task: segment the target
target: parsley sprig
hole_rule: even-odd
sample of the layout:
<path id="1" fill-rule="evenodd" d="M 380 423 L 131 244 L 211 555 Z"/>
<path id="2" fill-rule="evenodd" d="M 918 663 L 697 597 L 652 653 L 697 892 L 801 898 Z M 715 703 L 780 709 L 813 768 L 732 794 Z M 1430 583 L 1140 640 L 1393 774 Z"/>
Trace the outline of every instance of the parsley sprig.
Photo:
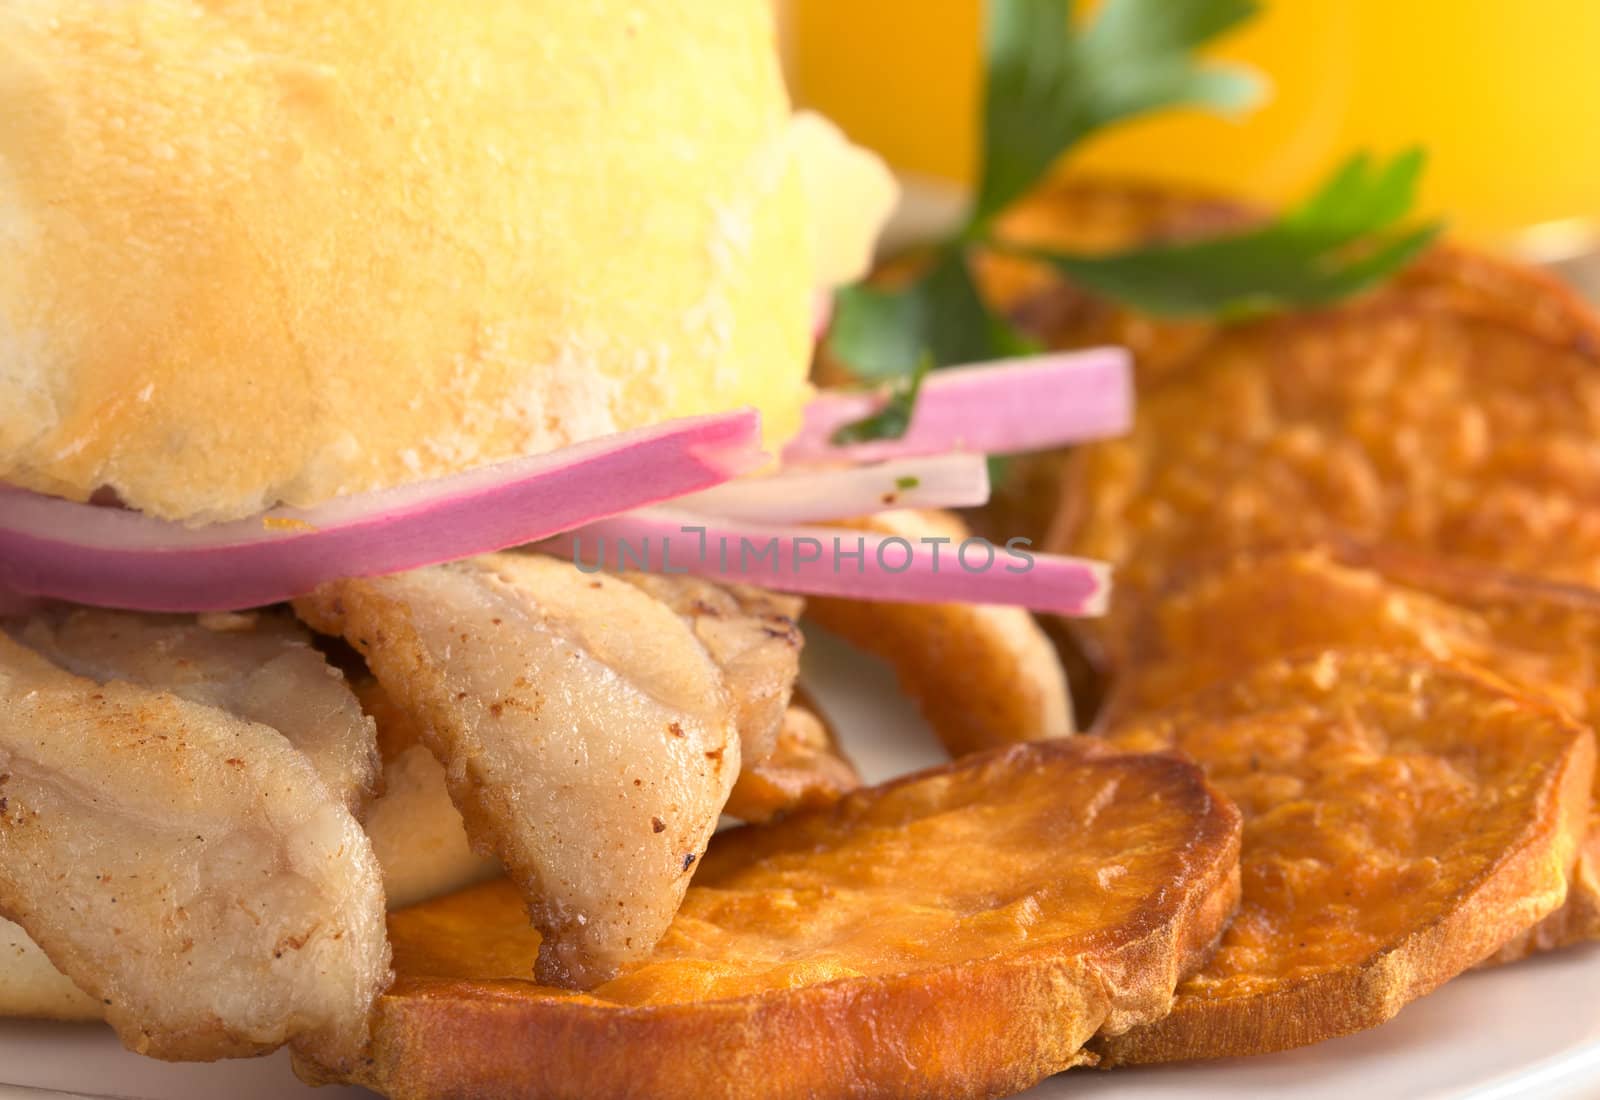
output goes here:
<path id="1" fill-rule="evenodd" d="M 884 406 L 871 416 L 842 426 L 831 436 L 831 443 L 841 446 L 881 439 L 897 439 L 903 436 L 909 427 L 912 412 L 924 381 L 933 366 L 931 357 L 924 354 L 912 375 L 898 381 Z"/>
<path id="2" fill-rule="evenodd" d="M 1438 225 L 1406 226 L 1424 162 L 1419 150 L 1380 164 L 1362 154 L 1347 161 L 1305 202 L 1263 225 L 1230 235 L 1093 256 L 1019 247 L 996 236 L 996 218 L 1043 182 L 1066 155 L 1109 126 L 1163 109 L 1182 106 L 1235 115 L 1258 101 L 1262 82 L 1248 69 L 1199 60 L 1198 49 L 1259 13 L 1259 0 L 1104 0 L 1093 19 L 1081 19 L 1076 0 L 986 0 L 983 163 L 971 213 L 955 233 L 920 250 L 910 282 L 891 289 L 860 285 L 839 291 L 829 350 L 865 381 L 907 380 L 878 415 L 841 431 L 850 442 L 903 435 L 926 363 L 935 368 L 1025 354 L 1037 347 L 984 301 L 969 264 L 975 250 L 1020 253 L 1056 267 L 1074 281 L 1145 313 L 1169 316 L 1235 316 L 1267 310 L 1326 304 L 1373 286 L 1417 255 L 1437 235 Z"/>
<path id="3" fill-rule="evenodd" d="M 1195 51 L 1213 38 L 1251 18 L 1258 10 L 1257 0 L 1109 0 L 1091 23 L 1075 21 L 1073 0 L 1002 0 L 987 4 L 983 165 L 971 227 L 979 227 L 1034 188 L 1064 154 L 1092 135 L 1116 123 L 1166 108 L 1192 106 L 1225 113 L 1240 112 L 1257 102 L 1262 90 L 1258 77 L 1243 68 L 1198 63 Z"/>
<path id="4" fill-rule="evenodd" d="M 1414 227 L 1400 225 L 1411 208 L 1424 163 L 1423 151 L 1415 148 L 1379 165 L 1364 153 L 1350 158 L 1312 198 L 1260 228 L 1240 234 L 1185 243 L 1157 245 L 1105 256 L 1087 257 L 1045 252 L 1032 253 L 1083 286 L 1152 314 L 1179 316 L 1217 315 L 1226 318 L 1300 306 L 1326 305 L 1370 287 L 1417 256 L 1439 234 L 1438 223 Z"/>

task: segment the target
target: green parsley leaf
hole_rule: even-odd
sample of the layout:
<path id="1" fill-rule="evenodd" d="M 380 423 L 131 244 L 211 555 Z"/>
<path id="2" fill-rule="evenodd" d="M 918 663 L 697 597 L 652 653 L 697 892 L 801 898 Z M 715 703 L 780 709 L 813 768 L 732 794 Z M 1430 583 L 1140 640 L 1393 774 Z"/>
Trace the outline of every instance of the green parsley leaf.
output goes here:
<path id="1" fill-rule="evenodd" d="M 843 288 L 836 293 L 833 314 L 827 336 L 830 353 L 848 366 L 857 377 L 870 380 L 881 380 L 904 376 L 914 370 L 925 345 L 926 296 L 919 284 L 893 292 L 861 284 Z"/>
<path id="2" fill-rule="evenodd" d="M 1037 349 L 1002 318 L 992 314 L 980 297 L 962 249 L 947 246 L 936 255 L 928 269 L 910 285 L 893 291 L 864 286 L 849 287 L 839 292 L 829 338 L 830 351 L 863 379 L 881 380 L 912 375 L 924 355 L 932 357 L 934 368 L 1027 354 Z"/>
<path id="3" fill-rule="evenodd" d="M 870 417 L 842 426 L 831 436 L 831 443 L 842 445 L 902 438 L 908 429 L 917 398 L 924 380 L 933 368 L 932 357 L 924 354 L 909 377 L 901 380 L 882 409 Z"/>
<path id="4" fill-rule="evenodd" d="M 1232 114 L 1247 108 L 1259 99 L 1263 84 L 1250 70 L 1198 62 L 1196 48 L 1258 13 L 1258 0 L 1105 0 L 1095 19 L 1082 26 L 1075 18 L 1075 0 L 989 0 L 987 10 L 984 160 L 972 224 L 981 226 L 1039 183 L 1058 159 L 1094 132 L 1116 122 L 1169 107 L 1194 106 Z"/>
<path id="5" fill-rule="evenodd" d="M 921 483 L 921 479 L 915 476 L 904 475 L 895 479 L 895 486 L 896 490 L 901 492 L 908 491 L 918 488 Z"/>
<path id="6" fill-rule="evenodd" d="M 1173 316 L 1240 316 L 1276 309 L 1325 305 L 1369 288 L 1412 260 L 1438 236 L 1441 225 L 1399 226 L 1413 204 L 1426 157 L 1414 148 L 1381 165 L 1362 153 L 1347 160 L 1311 198 L 1268 224 L 1239 234 L 1179 244 L 1164 244 L 1103 256 L 1080 256 L 1038 251 L 1028 253 L 1050 263 L 1079 284 L 1150 314 Z"/>

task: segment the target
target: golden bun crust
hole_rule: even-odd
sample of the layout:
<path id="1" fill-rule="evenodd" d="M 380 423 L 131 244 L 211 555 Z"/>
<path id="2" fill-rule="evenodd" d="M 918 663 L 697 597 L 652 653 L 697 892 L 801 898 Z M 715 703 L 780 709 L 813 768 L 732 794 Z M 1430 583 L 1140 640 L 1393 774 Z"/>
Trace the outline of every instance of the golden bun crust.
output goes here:
<path id="1" fill-rule="evenodd" d="M 792 428 L 806 392 L 813 248 L 804 182 L 791 154 L 789 117 L 766 0 L 477 0 L 465 6 L 418 0 L 193 3 L 56 0 L 0 8 L 0 94 L 15 107 L 0 118 L 0 480 L 79 500 L 107 485 L 132 506 L 164 518 L 211 521 L 423 478 L 672 417 L 755 403 L 776 439 Z"/>

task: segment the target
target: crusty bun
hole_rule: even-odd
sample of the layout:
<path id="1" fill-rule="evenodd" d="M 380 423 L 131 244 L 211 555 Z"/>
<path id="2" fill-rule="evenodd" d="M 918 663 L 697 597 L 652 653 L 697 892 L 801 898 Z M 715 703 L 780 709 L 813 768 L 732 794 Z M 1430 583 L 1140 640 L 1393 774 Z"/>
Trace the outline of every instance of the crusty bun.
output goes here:
<path id="1" fill-rule="evenodd" d="M 842 286 L 864 277 L 873 268 L 880 231 L 899 207 L 900 187 L 887 165 L 878 155 L 853 144 L 838 126 L 815 112 L 803 111 L 796 114 L 791 125 L 791 144 L 811 206 L 811 226 L 816 279 L 824 287 Z"/>
<path id="2" fill-rule="evenodd" d="M 768 0 L 411 0 L 230 2 L 58 0 L 0 7 L 0 243 L 0 480 L 80 500 L 106 485 L 130 505 L 163 518 L 212 521 L 435 475 L 677 415 L 758 404 L 775 439 L 792 428 L 804 395 L 813 266 L 808 208 L 793 160 Z"/>

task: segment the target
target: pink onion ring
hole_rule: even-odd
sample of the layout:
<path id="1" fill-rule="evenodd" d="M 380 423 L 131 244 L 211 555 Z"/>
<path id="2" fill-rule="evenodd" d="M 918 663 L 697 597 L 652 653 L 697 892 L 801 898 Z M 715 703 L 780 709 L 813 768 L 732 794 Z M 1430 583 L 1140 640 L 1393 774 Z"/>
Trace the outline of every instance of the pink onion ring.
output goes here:
<path id="1" fill-rule="evenodd" d="M 0 587 L 0 619 L 9 617 L 26 615 L 38 608 L 44 602 L 34 598 L 20 595 Z"/>
<path id="2" fill-rule="evenodd" d="M 692 574 L 788 592 L 888 602 L 1001 604 L 1078 617 L 1103 615 L 1110 593 L 1110 570 L 1102 563 L 1012 549 L 1021 539 L 1000 547 L 975 538 L 958 545 L 944 540 L 885 537 L 838 527 L 802 527 L 729 521 L 665 507 L 611 517 L 541 543 L 539 550 L 571 559 L 587 571 L 631 569 Z"/>
<path id="3" fill-rule="evenodd" d="M 1056 353 L 977 366 L 948 368 L 930 374 L 921 389 L 907 433 L 900 439 L 838 446 L 831 439 L 839 428 L 872 415 L 885 405 L 886 395 L 870 392 L 829 392 L 819 395 L 806 408 L 802 429 L 783 451 L 784 464 L 848 461 L 864 462 L 958 451 L 989 454 L 1023 453 L 1124 434 L 1131 426 L 1133 411 L 1131 360 L 1124 348 L 1107 348 L 1078 352 Z"/>
<path id="4" fill-rule="evenodd" d="M 673 421 L 418 484 L 342 498 L 311 509 L 281 509 L 247 520 L 192 529 L 129 511 L 74 503 L 14 489 L 0 489 L 0 588 L 18 596 L 52 597 L 83 604 L 151 611 L 234 610 L 271 603 L 307 592 L 327 580 L 404 571 L 534 541 L 595 520 L 720 484 L 760 463 L 760 415 L 750 410 Z"/>

